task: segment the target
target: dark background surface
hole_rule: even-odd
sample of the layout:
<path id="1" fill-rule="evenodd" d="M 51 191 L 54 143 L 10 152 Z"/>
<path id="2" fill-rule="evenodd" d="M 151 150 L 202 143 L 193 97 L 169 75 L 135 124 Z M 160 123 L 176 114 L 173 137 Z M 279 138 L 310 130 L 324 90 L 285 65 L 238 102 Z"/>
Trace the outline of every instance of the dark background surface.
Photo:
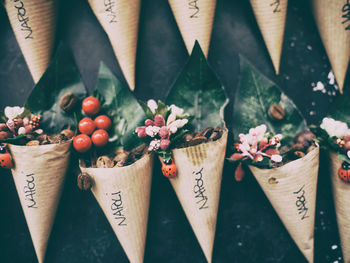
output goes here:
<path id="1" fill-rule="evenodd" d="M 329 104 L 337 93 L 333 86 L 326 85 L 330 66 L 313 19 L 310 8 L 305 1 L 291 0 L 289 4 L 280 72 L 280 76 L 275 77 L 272 65 L 248 1 L 218 0 L 209 56 L 209 61 L 221 80 L 231 101 L 237 85 L 239 70 L 237 53 L 241 53 L 254 63 L 258 69 L 276 82 L 295 102 L 310 123 L 317 123 L 326 113 Z M 213 257 L 213 262 L 304 262 L 305 260 L 288 234 L 255 180 L 247 175 L 242 183 L 236 183 L 233 178 L 232 165 L 225 163 Z M 107 262 L 127 262 L 125 254 L 101 210 L 91 193 L 79 191 L 75 183 L 75 176 L 72 172 L 68 176 L 53 228 L 47 252 L 47 262 Z M 188 58 L 186 49 L 167 1 L 163 0 L 143 0 L 140 19 L 135 96 L 140 99 L 164 99 L 173 81 Z M 167 179 L 162 176 L 156 163 L 153 180 L 145 256 L 145 262 L 205 262 L 205 258 L 177 199 Z M 66 42 L 72 49 L 84 81 L 90 91 L 95 87 L 99 64 L 102 59 L 121 80 L 125 82 L 108 40 L 85 0 L 62 0 L 58 38 Z M 0 262 L 36 262 L 34 250 L 11 175 L 1 169 L 0 200 Z M 34 85 L 7 19 L 4 9 L 0 8 L 0 108 L 10 105 L 22 105 Z M 315 262 L 343 262 L 328 175 L 328 164 L 322 156 L 318 189 L 315 231 Z M 324 91 L 312 91 L 318 80 L 327 86 Z M 226 112 L 226 122 L 231 125 L 232 102 Z"/>

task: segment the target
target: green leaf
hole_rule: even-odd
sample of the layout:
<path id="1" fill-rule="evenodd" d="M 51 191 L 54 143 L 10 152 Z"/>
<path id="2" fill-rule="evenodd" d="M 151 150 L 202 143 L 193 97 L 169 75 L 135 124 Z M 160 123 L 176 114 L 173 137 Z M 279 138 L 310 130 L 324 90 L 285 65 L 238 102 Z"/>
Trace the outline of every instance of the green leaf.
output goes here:
<path id="1" fill-rule="evenodd" d="M 147 104 L 142 101 L 139 101 L 139 102 L 145 113 L 148 119 L 152 119 L 152 120 L 154 119 L 154 115 L 151 110 L 148 106 Z"/>
<path id="2" fill-rule="evenodd" d="M 155 112 L 155 116 L 156 115 L 158 114 L 163 116 L 165 120 L 166 118 L 167 120 L 168 110 L 168 106 L 161 101 L 159 99 L 158 104 L 158 106 Z"/>
<path id="3" fill-rule="evenodd" d="M 332 104 L 329 110 L 329 117 L 330 117 L 338 121 L 346 122 L 349 126 L 350 124 L 350 91 L 349 89 L 345 89 L 343 94 L 342 95 L 338 95 L 337 97 Z"/>
<path id="4" fill-rule="evenodd" d="M 263 75 L 244 58 L 240 55 L 240 78 L 234 104 L 233 133 L 236 138 L 241 133 L 248 133 L 250 128 L 253 128 L 264 123 L 267 127 L 267 131 L 276 134 L 282 134 L 284 138 L 293 137 L 298 133 L 308 128 L 306 122 L 299 111 L 291 100 L 271 81 Z M 269 117 L 268 111 L 270 106 L 275 104 L 278 104 L 283 107 L 285 114 L 284 120 L 276 121 Z"/>
<path id="5" fill-rule="evenodd" d="M 26 102 L 25 107 L 35 114 L 40 114 L 42 118 L 41 126 L 47 134 L 52 134 L 57 133 L 69 126 L 73 129 L 77 126 L 74 117 L 74 112 L 80 110 L 81 100 L 86 97 L 87 92 L 81 79 L 79 71 L 76 65 L 72 54 L 68 48 L 61 44 L 58 48 L 56 54 L 45 73 L 33 89 Z M 79 100 L 74 110 L 69 113 L 67 113 L 60 108 L 59 103 L 63 95 L 68 92 L 71 92 L 76 95 Z"/>
<path id="6" fill-rule="evenodd" d="M 197 41 L 196 41 L 191 55 L 187 63 L 173 85 L 167 97 L 166 102 L 167 105 L 175 104 L 177 106 L 183 108 L 186 113 L 194 116 L 192 123 L 196 131 L 198 131 L 208 127 L 224 127 L 225 123 L 223 117 L 223 111 L 228 101 L 224 90 L 218 78 L 209 65 Z"/>
<path id="7" fill-rule="evenodd" d="M 97 88 L 94 94 L 101 102 L 101 111 L 103 112 L 111 118 L 113 127 L 111 133 L 110 133 L 112 149 L 110 150 L 115 150 L 121 146 L 128 150 L 132 149 L 142 143 L 140 139 L 134 134 L 136 127 L 142 126 L 146 116 L 144 111 L 130 90 L 122 85 L 109 69 L 109 68 L 101 62 L 98 79 Z"/>

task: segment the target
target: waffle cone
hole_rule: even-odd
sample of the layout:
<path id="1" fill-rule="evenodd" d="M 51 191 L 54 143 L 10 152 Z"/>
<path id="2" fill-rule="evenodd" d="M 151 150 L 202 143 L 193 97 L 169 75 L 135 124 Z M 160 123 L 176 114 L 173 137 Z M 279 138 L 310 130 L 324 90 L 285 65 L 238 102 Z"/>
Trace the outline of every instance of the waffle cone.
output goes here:
<path id="1" fill-rule="evenodd" d="M 212 262 L 212 255 L 216 226 L 218 208 L 220 193 L 222 174 L 225 157 L 225 153 L 227 142 L 227 131 L 219 140 L 195 146 L 173 150 L 173 156 L 177 169 L 177 176 L 169 181 L 175 191 L 190 224 L 194 232 L 208 262 Z"/>
<path id="2" fill-rule="evenodd" d="M 14 180 L 20 201 L 34 246 L 39 263 L 44 262 L 45 255 L 48 242 L 62 190 L 65 176 L 69 162 L 71 141 L 61 144 L 55 144 L 36 146 L 21 146 L 9 145 L 9 149 L 14 162 L 14 167 L 12 170 Z"/>
<path id="3" fill-rule="evenodd" d="M 341 93 L 342 93 L 350 57 L 350 21 L 345 19 L 345 13 L 343 10 L 346 6 L 346 1 L 336 0 L 313 0 L 313 10 L 317 26 L 321 36 L 322 41 L 324 45 L 331 65 L 334 73 Z"/>
<path id="4" fill-rule="evenodd" d="M 265 0 L 250 0 L 252 7 L 254 13 L 259 27 L 261 31 L 265 44 L 267 48 L 273 64 L 276 74 L 279 74 L 280 62 L 281 55 L 284 35 L 288 0 L 275 1 Z"/>
<path id="5" fill-rule="evenodd" d="M 249 167 L 267 197 L 289 233 L 307 260 L 312 263 L 314 260 L 314 225 L 315 219 L 316 197 L 319 160 L 319 146 L 304 157 L 288 163 L 278 168 L 268 169 L 262 169 L 252 166 Z M 301 201 L 305 200 L 305 206 L 306 210 L 302 209 L 303 205 Z"/>
<path id="6" fill-rule="evenodd" d="M 213 24 L 216 5 L 216 0 L 199 1 L 177 0 L 169 0 L 169 3 L 176 20 L 178 26 L 185 43 L 188 53 L 191 53 L 196 40 L 198 41 L 206 57 L 208 57 L 208 54 Z"/>
<path id="7" fill-rule="evenodd" d="M 135 76 L 136 56 L 138 33 L 138 28 L 141 0 L 135 0 L 131 1 L 127 0 L 110 1 L 88 0 L 91 7 L 96 16 L 106 33 L 110 41 L 126 80 L 131 90 L 135 90 Z"/>
<path id="8" fill-rule="evenodd" d="M 331 167 L 331 178 L 333 189 L 333 194 L 338 227 L 340 235 L 341 242 L 344 262 L 349 263 L 350 261 L 350 228 L 349 224 L 350 218 L 350 185 L 341 180 L 338 176 L 338 170 L 341 166 L 343 161 L 339 160 L 336 153 L 331 152 L 330 155 L 331 163 L 330 161 Z"/>
<path id="9" fill-rule="evenodd" d="M 14 33 L 30 72 L 36 84 L 48 67 L 53 49 L 55 39 L 58 1 L 36 0 L 27 0 L 15 1 L 5 0 L 4 4 Z"/>
<path id="10" fill-rule="evenodd" d="M 109 222 L 128 258 L 131 263 L 138 263 L 143 262 L 149 210 L 153 160 L 153 156 L 148 154 L 129 166 L 113 168 L 85 168 L 81 167 L 82 172 L 88 173 L 93 179 L 93 185 L 91 190 L 107 218 Z"/>

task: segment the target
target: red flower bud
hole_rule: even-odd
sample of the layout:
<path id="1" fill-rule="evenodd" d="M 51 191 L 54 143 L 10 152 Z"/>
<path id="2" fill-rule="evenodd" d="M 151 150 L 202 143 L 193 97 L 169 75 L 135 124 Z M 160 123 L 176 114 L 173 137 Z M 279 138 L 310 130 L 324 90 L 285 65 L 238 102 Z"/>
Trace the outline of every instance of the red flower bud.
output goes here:
<path id="1" fill-rule="evenodd" d="M 169 135 L 169 131 L 167 127 L 165 126 L 163 126 L 159 131 L 159 136 L 164 139 L 168 137 Z"/>
<path id="2" fill-rule="evenodd" d="M 239 163 L 236 169 L 235 173 L 235 177 L 236 181 L 240 182 L 240 180 L 241 182 L 243 178 L 245 173 L 242 167 L 242 163 Z"/>
<path id="3" fill-rule="evenodd" d="M 162 115 L 158 114 L 157 114 L 154 119 L 154 125 L 160 127 L 165 126 L 165 121 Z"/>
<path id="4" fill-rule="evenodd" d="M 146 131 L 146 127 L 144 126 L 140 126 L 142 127 L 137 127 L 136 130 L 136 132 L 139 138 L 142 138 L 147 136 Z"/>
<path id="5" fill-rule="evenodd" d="M 233 154 L 232 154 L 230 158 L 235 160 L 239 160 L 243 158 L 244 157 L 243 154 L 239 153 L 235 153 Z"/>
<path id="6" fill-rule="evenodd" d="M 148 119 L 145 121 L 145 126 L 148 127 L 149 126 L 153 126 L 154 124 L 154 122 L 152 120 Z"/>
<path id="7" fill-rule="evenodd" d="M 279 150 L 272 148 L 267 149 L 265 152 L 267 155 L 279 155 L 280 154 Z"/>
<path id="8" fill-rule="evenodd" d="M 169 146 L 170 144 L 170 140 L 168 139 L 161 139 L 160 143 L 160 147 L 162 150 L 166 150 Z"/>

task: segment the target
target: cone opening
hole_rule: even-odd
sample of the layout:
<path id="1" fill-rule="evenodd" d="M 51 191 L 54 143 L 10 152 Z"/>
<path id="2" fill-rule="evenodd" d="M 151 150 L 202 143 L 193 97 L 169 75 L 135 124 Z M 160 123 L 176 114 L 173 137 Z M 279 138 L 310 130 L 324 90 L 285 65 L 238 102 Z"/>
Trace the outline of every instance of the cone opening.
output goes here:
<path id="1" fill-rule="evenodd" d="M 73 141 L 73 139 L 71 139 L 66 141 L 65 141 L 61 143 L 48 144 L 42 145 L 26 146 L 28 145 L 20 145 L 8 144 L 10 145 L 12 149 L 25 149 L 26 147 L 32 149 L 43 149 L 50 148 L 54 146 L 59 145 L 71 144 Z"/>

